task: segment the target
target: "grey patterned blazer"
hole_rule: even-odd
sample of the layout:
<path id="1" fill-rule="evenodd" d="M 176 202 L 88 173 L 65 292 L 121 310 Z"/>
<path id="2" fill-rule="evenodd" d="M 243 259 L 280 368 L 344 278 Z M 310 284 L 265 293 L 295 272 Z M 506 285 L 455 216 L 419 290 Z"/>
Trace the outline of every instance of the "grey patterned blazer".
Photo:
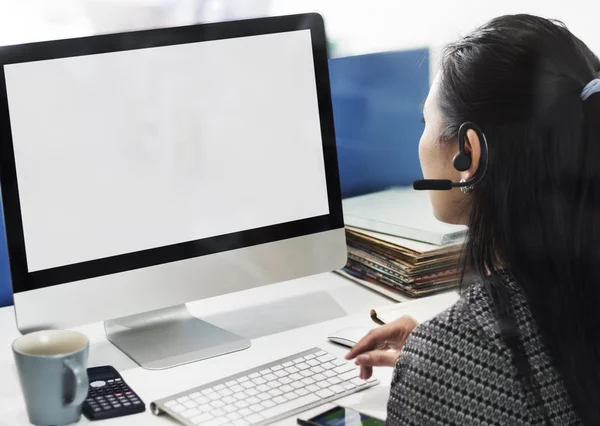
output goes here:
<path id="1" fill-rule="evenodd" d="M 482 284 L 474 284 L 455 305 L 431 320 L 420 325 L 412 333 L 402 351 L 394 372 L 388 406 L 388 425 L 426 426 L 431 425 L 546 425 L 540 409 L 533 409 L 512 366 L 509 349 L 504 344 L 494 316 L 490 297 Z M 524 297 L 515 283 L 507 282 L 511 294 L 520 334 L 546 410 L 552 425 L 577 425 L 581 424 L 570 402 L 563 384 L 542 344 L 538 331 Z"/>

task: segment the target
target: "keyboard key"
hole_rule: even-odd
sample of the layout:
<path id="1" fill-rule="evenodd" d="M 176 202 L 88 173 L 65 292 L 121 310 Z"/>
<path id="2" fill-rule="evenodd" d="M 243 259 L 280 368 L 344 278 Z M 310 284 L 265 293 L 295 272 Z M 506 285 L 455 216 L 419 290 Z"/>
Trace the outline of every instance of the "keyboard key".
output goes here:
<path id="1" fill-rule="evenodd" d="M 254 379 L 260 377 L 260 374 L 257 372 L 253 373 L 248 375 L 248 376 L 250 379 Z"/>
<path id="2" fill-rule="evenodd" d="M 357 369 L 356 368 L 356 366 L 351 364 L 352 363 L 346 363 L 346 364 L 337 367 L 333 370 L 337 373 L 340 374 L 350 371 Z"/>
<path id="3" fill-rule="evenodd" d="M 246 381 L 248 382 L 243 382 L 241 385 L 243 388 L 248 389 L 255 387 L 254 383 L 250 382 L 252 381 Z"/>
<path id="4" fill-rule="evenodd" d="M 214 392 L 215 391 L 211 388 L 206 388 L 208 389 L 204 389 L 200 392 L 204 395 L 207 395 Z"/>
<path id="5" fill-rule="evenodd" d="M 264 378 L 260 377 L 256 378 L 251 381 L 256 385 L 261 385 L 266 383 L 267 382 Z"/>
<path id="6" fill-rule="evenodd" d="M 225 417 L 218 417 L 220 418 L 216 418 L 204 423 L 202 423 L 202 426 L 220 426 L 229 423 L 229 420 Z"/>
<path id="7" fill-rule="evenodd" d="M 322 389 L 324 389 L 328 388 L 332 385 L 326 381 L 321 381 L 317 383 L 317 386 Z"/>
<path id="8" fill-rule="evenodd" d="M 223 384 L 219 384 L 219 385 L 214 386 L 214 390 L 217 391 L 219 391 L 224 389 L 227 387 Z"/>
<path id="9" fill-rule="evenodd" d="M 186 410 L 186 409 L 183 405 L 179 405 L 180 404 L 170 407 L 170 410 L 176 413 L 180 413 Z"/>
<path id="10" fill-rule="evenodd" d="M 268 393 L 274 397 L 282 395 L 282 392 L 278 389 L 273 389 L 268 392 Z"/>
<path id="11" fill-rule="evenodd" d="M 249 415 L 253 414 L 253 413 L 250 409 L 246 408 L 244 408 L 238 411 L 238 413 L 244 418 L 245 418 Z"/>
<path id="12" fill-rule="evenodd" d="M 262 402 L 262 405 L 267 408 L 270 408 L 275 406 L 277 404 L 270 400 L 266 400 Z"/>
<path id="13" fill-rule="evenodd" d="M 239 401 L 233 404 L 240 409 L 244 409 L 244 408 L 248 407 L 249 404 L 245 401 L 241 400 L 243 401 Z"/>
<path id="14" fill-rule="evenodd" d="M 346 391 L 345 388 L 339 385 L 334 385 L 330 387 L 329 390 L 337 394 L 343 393 Z"/>
<path id="15" fill-rule="evenodd" d="M 279 380 L 275 380 L 277 381 L 269 382 L 269 384 L 270 388 L 275 389 L 281 386 L 282 384 Z"/>
<path id="16" fill-rule="evenodd" d="M 330 397 L 334 395 L 334 393 L 327 389 L 322 389 L 318 391 L 315 394 L 321 398 L 326 398 Z"/>
<path id="17" fill-rule="evenodd" d="M 296 381 L 296 382 L 291 383 L 291 386 L 295 389 L 303 388 L 306 385 L 300 381 L 301 382 Z"/>
<path id="18" fill-rule="evenodd" d="M 260 375 L 263 376 L 270 373 L 271 371 L 271 369 L 269 368 L 265 369 L 260 371 Z"/>
<path id="19" fill-rule="evenodd" d="M 319 387 L 313 384 L 314 385 L 310 385 L 305 388 L 308 391 L 313 393 L 318 391 L 322 389 Z"/>
<path id="20" fill-rule="evenodd" d="M 242 383 L 247 381 L 250 380 L 248 376 L 245 376 L 241 377 L 237 379 L 237 383 Z"/>
<path id="21" fill-rule="evenodd" d="M 313 366 L 315 367 L 311 367 L 310 370 L 311 371 L 315 374 L 317 374 L 321 373 L 325 371 L 321 366 Z"/>
<path id="22" fill-rule="evenodd" d="M 322 374 L 315 374 L 313 377 L 314 380 L 318 382 L 321 381 L 326 380 L 326 377 Z"/>
<path id="23" fill-rule="evenodd" d="M 283 396 L 278 396 L 274 398 L 273 397 L 273 402 L 278 403 L 276 404 L 281 404 L 287 401 L 287 399 Z"/>
<path id="24" fill-rule="evenodd" d="M 237 407 L 234 406 L 234 405 L 228 404 L 230 405 L 226 405 L 222 408 L 226 413 L 230 413 L 235 412 L 237 411 Z"/>
<path id="25" fill-rule="evenodd" d="M 304 362 L 305 363 L 299 363 L 294 366 L 300 370 L 305 370 L 311 367 L 310 366 L 310 365 Z"/>
<path id="26" fill-rule="evenodd" d="M 307 364 L 312 367 L 316 366 L 320 364 L 316 359 L 311 359 L 306 361 Z"/>
<path id="27" fill-rule="evenodd" d="M 329 378 L 336 376 L 338 375 L 333 371 L 331 370 L 327 370 L 323 372 L 323 376 L 324 375 Z"/>
<path id="28" fill-rule="evenodd" d="M 304 362 L 304 358 L 297 358 L 292 361 L 295 364 L 302 363 Z"/>
<path id="29" fill-rule="evenodd" d="M 292 380 L 288 377 L 283 377 L 279 379 L 278 378 L 278 383 L 279 382 L 284 385 L 286 385 L 292 382 Z"/>
<path id="30" fill-rule="evenodd" d="M 211 414 L 216 417 L 221 417 L 225 416 L 226 413 L 221 409 L 216 409 L 211 411 Z"/>
<path id="31" fill-rule="evenodd" d="M 293 366 L 283 369 L 289 374 L 293 374 L 299 372 L 297 371 L 301 371 L 299 369 Z M 333 368 L 333 364 L 331 364 L 332 366 Z"/>
<path id="32" fill-rule="evenodd" d="M 351 390 L 356 388 L 357 386 L 350 382 L 345 382 L 342 384 L 346 390 Z"/>
<path id="33" fill-rule="evenodd" d="M 271 399 L 271 395 L 270 395 L 267 393 L 262 393 L 257 395 L 257 398 L 264 402 L 264 401 L 269 400 Z"/>
<path id="34" fill-rule="evenodd" d="M 223 389 L 218 391 L 218 394 L 222 396 L 223 397 L 229 396 L 233 394 L 234 393 L 230 390 L 226 388 Z"/>
<path id="35" fill-rule="evenodd" d="M 248 408 L 254 412 L 258 413 L 264 410 L 264 409 L 263 405 L 259 404 L 254 404 L 248 407 Z"/>
<path id="36" fill-rule="evenodd" d="M 289 392 L 285 394 L 284 393 L 284 397 L 288 400 L 293 400 L 298 398 L 300 396 L 297 393 L 293 392 Z"/>
<path id="37" fill-rule="evenodd" d="M 236 384 L 236 385 L 230 387 L 229 389 L 234 393 L 243 391 L 245 389 L 241 386 Z"/>
<path id="38" fill-rule="evenodd" d="M 260 401 L 261 400 L 254 396 L 247 398 L 246 402 L 249 404 L 256 404 L 260 402 Z"/>
<path id="39" fill-rule="evenodd" d="M 311 394 L 306 395 L 294 400 L 285 402 L 265 410 L 260 414 L 264 417 L 268 419 L 293 411 L 315 402 L 320 401 L 319 397 Z"/>
<path id="40" fill-rule="evenodd" d="M 266 380 L 270 382 L 271 381 L 273 381 L 277 379 L 277 378 L 278 377 L 271 373 L 269 373 L 262 377 Z"/>
<path id="41" fill-rule="evenodd" d="M 179 403 L 183 403 L 190 400 L 191 399 L 187 396 L 184 396 L 177 399 L 178 404 Z"/>
<path id="42" fill-rule="evenodd" d="M 321 364 L 321 367 L 325 369 L 326 370 L 330 370 L 337 367 L 333 364 L 334 363 L 329 362 Z"/>
<path id="43" fill-rule="evenodd" d="M 235 420 L 233 423 L 234 426 L 248 426 L 249 424 L 249 423 L 242 419 L 238 419 L 240 420 Z"/>
<path id="44" fill-rule="evenodd" d="M 300 388 L 294 391 L 300 396 L 304 396 L 308 394 L 309 393 L 306 389 L 302 388 Z"/>
<path id="45" fill-rule="evenodd" d="M 250 396 L 254 396 L 258 394 L 260 392 L 256 389 L 252 388 L 246 390 L 245 393 Z"/>
<path id="46" fill-rule="evenodd" d="M 315 355 L 314 354 L 311 354 L 304 356 L 305 361 L 306 360 L 310 360 L 315 358 Z"/>
<path id="47" fill-rule="evenodd" d="M 167 408 L 169 408 L 175 405 L 177 405 L 177 401 L 173 400 L 167 402 L 163 405 Z"/>
<path id="48" fill-rule="evenodd" d="M 326 354 L 326 355 L 318 357 L 317 360 L 322 363 L 325 363 L 333 360 L 336 359 L 335 357 L 330 354 Z"/>
<path id="49" fill-rule="evenodd" d="M 187 408 L 190 409 L 197 407 L 198 404 L 196 402 L 192 401 L 187 401 L 182 404 Z"/>
<path id="50" fill-rule="evenodd" d="M 316 357 L 320 357 L 327 354 L 327 353 L 328 352 L 320 350 L 322 351 L 319 351 L 314 354 Z"/>
<path id="51" fill-rule="evenodd" d="M 309 370 L 304 370 L 300 372 L 301 375 L 305 377 L 311 377 L 314 373 L 308 369 Z"/>
<path id="52" fill-rule="evenodd" d="M 202 413 L 197 409 L 193 408 L 180 413 L 180 415 L 188 419 L 190 419 Z"/>
<path id="53" fill-rule="evenodd" d="M 358 377 L 359 373 L 359 369 L 354 369 L 351 371 L 349 371 L 338 376 L 341 380 L 345 380 L 344 381 L 353 379 Z"/>
<path id="54" fill-rule="evenodd" d="M 225 385 L 230 388 L 238 383 L 234 380 L 232 380 L 227 382 L 226 381 Z M 238 381 L 240 380 L 239 378 Z"/>
<path id="55" fill-rule="evenodd" d="M 358 386 L 360 386 L 366 383 L 367 382 L 359 378 L 354 378 L 356 379 L 352 379 L 351 382 L 352 383 Z"/>
<path id="56" fill-rule="evenodd" d="M 271 366 L 271 370 L 274 372 L 281 370 L 283 367 L 281 365 L 277 365 L 272 367 Z"/>
<path id="57" fill-rule="evenodd" d="M 261 422 L 261 421 L 265 419 L 260 415 L 256 414 L 253 414 L 249 416 L 245 419 L 251 424 L 253 424 Z"/>
<path id="58" fill-rule="evenodd" d="M 303 379 L 303 376 L 297 373 L 295 373 L 288 376 L 291 380 L 295 381 L 299 381 Z"/>
<path id="59" fill-rule="evenodd" d="M 207 413 L 204 413 L 191 419 L 189 420 L 194 424 L 201 424 L 210 420 L 214 418 L 213 417 L 211 414 Z"/>
<path id="60" fill-rule="evenodd" d="M 339 366 L 347 364 L 348 363 L 344 360 L 339 358 L 335 358 L 335 359 L 331 361 L 334 365 Z"/>
<path id="61" fill-rule="evenodd" d="M 195 399 L 201 396 L 202 395 L 198 392 L 195 392 L 189 395 L 190 399 Z"/>
<path id="62" fill-rule="evenodd" d="M 207 395 L 208 398 L 212 401 L 220 400 L 221 396 L 217 393 L 215 392 Z"/>
<path id="63" fill-rule="evenodd" d="M 240 419 L 241 417 L 238 413 L 234 412 L 233 412 L 226 415 L 227 418 L 232 421 Z"/>
<path id="64" fill-rule="evenodd" d="M 256 389 L 257 391 L 262 392 L 266 392 L 272 388 L 266 384 L 262 384 L 256 387 Z"/>
<path id="65" fill-rule="evenodd" d="M 224 406 L 225 405 L 224 402 L 220 401 L 221 400 L 217 400 L 210 403 L 210 405 L 214 408 L 220 408 Z"/>
<path id="66" fill-rule="evenodd" d="M 222 401 L 227 404 L 232 404 L 236 402 L 238 400 L 235 397 L 231 396 L 227 396 L 223 398 Z"/>
<path id="67" fill-rule="evenodd" d="M 336 385 L 341 383 L 343 381 L 336 377 L 332 377 L 327 379 L 327 381 L 333 385 Z"/>
<path id="68" fill-rule="evenodd" d="M 283 377 L 287 376 L 289 374 L 284 370 L 279 370 L 275 372 L 275 375 L 280 378 Z"/>
<path id="69" fill-rule="evenodd" d="M 208 404 L 204 404 L 200 406 L 199 405 L 198 409 L 203 412 L 208 412 L 212 410 L 214 408 Z"/>
<path id="70" fill-rule="evenodd" d="M 289 385 L 288 386 L 287 384 L 282 386 L 278 389 L 282 392 L 285 393 L 293 391 L 293 388 Z"/>
<path id="71" fill-rule="evenodd" d="M 285 368 L 289 367 L 293 365 L 293 362 L 286 362 L 281 365 Z"/>

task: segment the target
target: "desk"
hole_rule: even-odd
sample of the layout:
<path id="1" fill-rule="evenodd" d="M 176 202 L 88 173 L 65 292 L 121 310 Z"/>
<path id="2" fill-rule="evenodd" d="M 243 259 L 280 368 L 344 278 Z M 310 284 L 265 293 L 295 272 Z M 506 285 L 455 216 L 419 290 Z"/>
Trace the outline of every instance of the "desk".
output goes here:
<path id="1" fill-rule="evenodd" d="M 119 370 L 126 381 L 141 397 L 147 405 L 154 400 L 317 346 L 343 357 L 347 350 L 325 340 L 328 334 L 344 327 L 365 325 L 374 326 L 369 317 L 369 310 L 374 307 L 394 303 L 380 295 L 334 274 L 324 274 L 189 303 L 188 307 L 194 315 L 251 339 L 253 345 L 247 350 L 162 371 L 148 371 L 139 367 L 106 340 L 101 322 L 76 328 L 90 338 L 89 366 L 111 364 Z M 19 336 L 15 323 L 13 307 L 0 308 L 0 377 L 2 381 L 0 388 L 0 425 L 29 425 L 12 355 L 11 342 Z M 376 369 L 375 374 L 381 385 L 339 400 L 340 405 L 348 406 L 378 417 L 384 417 L 392 369 Z M 103 421 L 102 425 L 112 426 L 125 425 L 173 425 L 177 423 L 165 416 L 156 417 L 148 410 L 142 414 Z M 423 305 L 424 314 L 429 315 L 427 299 L 408 303 Z M 277 425 L 295 425 L 295 417 L 280 421 Z M 92 423 L 82 416 L 81 424 Z M 323 407 L 310 411 L 318 414 Z"/>

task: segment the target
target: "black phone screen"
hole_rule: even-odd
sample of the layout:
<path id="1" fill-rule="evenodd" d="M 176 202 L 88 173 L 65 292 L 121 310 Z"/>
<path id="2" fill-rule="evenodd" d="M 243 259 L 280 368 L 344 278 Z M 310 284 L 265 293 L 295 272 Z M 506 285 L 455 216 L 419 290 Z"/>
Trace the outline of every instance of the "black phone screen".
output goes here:
<path id="1" fill-rule="evenodd" d="M 384 426 L 385 422 L 371 417 L 348 408 L 340 407 L 336 407 L 309 420 L 310 424 L 321 426 Z"/>

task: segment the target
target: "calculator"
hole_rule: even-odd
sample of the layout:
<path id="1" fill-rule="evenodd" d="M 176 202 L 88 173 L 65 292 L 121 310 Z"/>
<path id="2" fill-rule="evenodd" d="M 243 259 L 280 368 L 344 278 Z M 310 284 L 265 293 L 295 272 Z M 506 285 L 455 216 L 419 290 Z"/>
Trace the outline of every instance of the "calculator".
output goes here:
<path id="1" fill-rule="evenodd" d="M 145 405 L 136 393 L 128 386 L 114 367 L 110 366 L 101 366 L 87 369 L 89 381 L 89 388 L 88 395 L 83 405 L 83 414 L 90 420 L 100 420 L 140 413 L 145 411 Z"/>

